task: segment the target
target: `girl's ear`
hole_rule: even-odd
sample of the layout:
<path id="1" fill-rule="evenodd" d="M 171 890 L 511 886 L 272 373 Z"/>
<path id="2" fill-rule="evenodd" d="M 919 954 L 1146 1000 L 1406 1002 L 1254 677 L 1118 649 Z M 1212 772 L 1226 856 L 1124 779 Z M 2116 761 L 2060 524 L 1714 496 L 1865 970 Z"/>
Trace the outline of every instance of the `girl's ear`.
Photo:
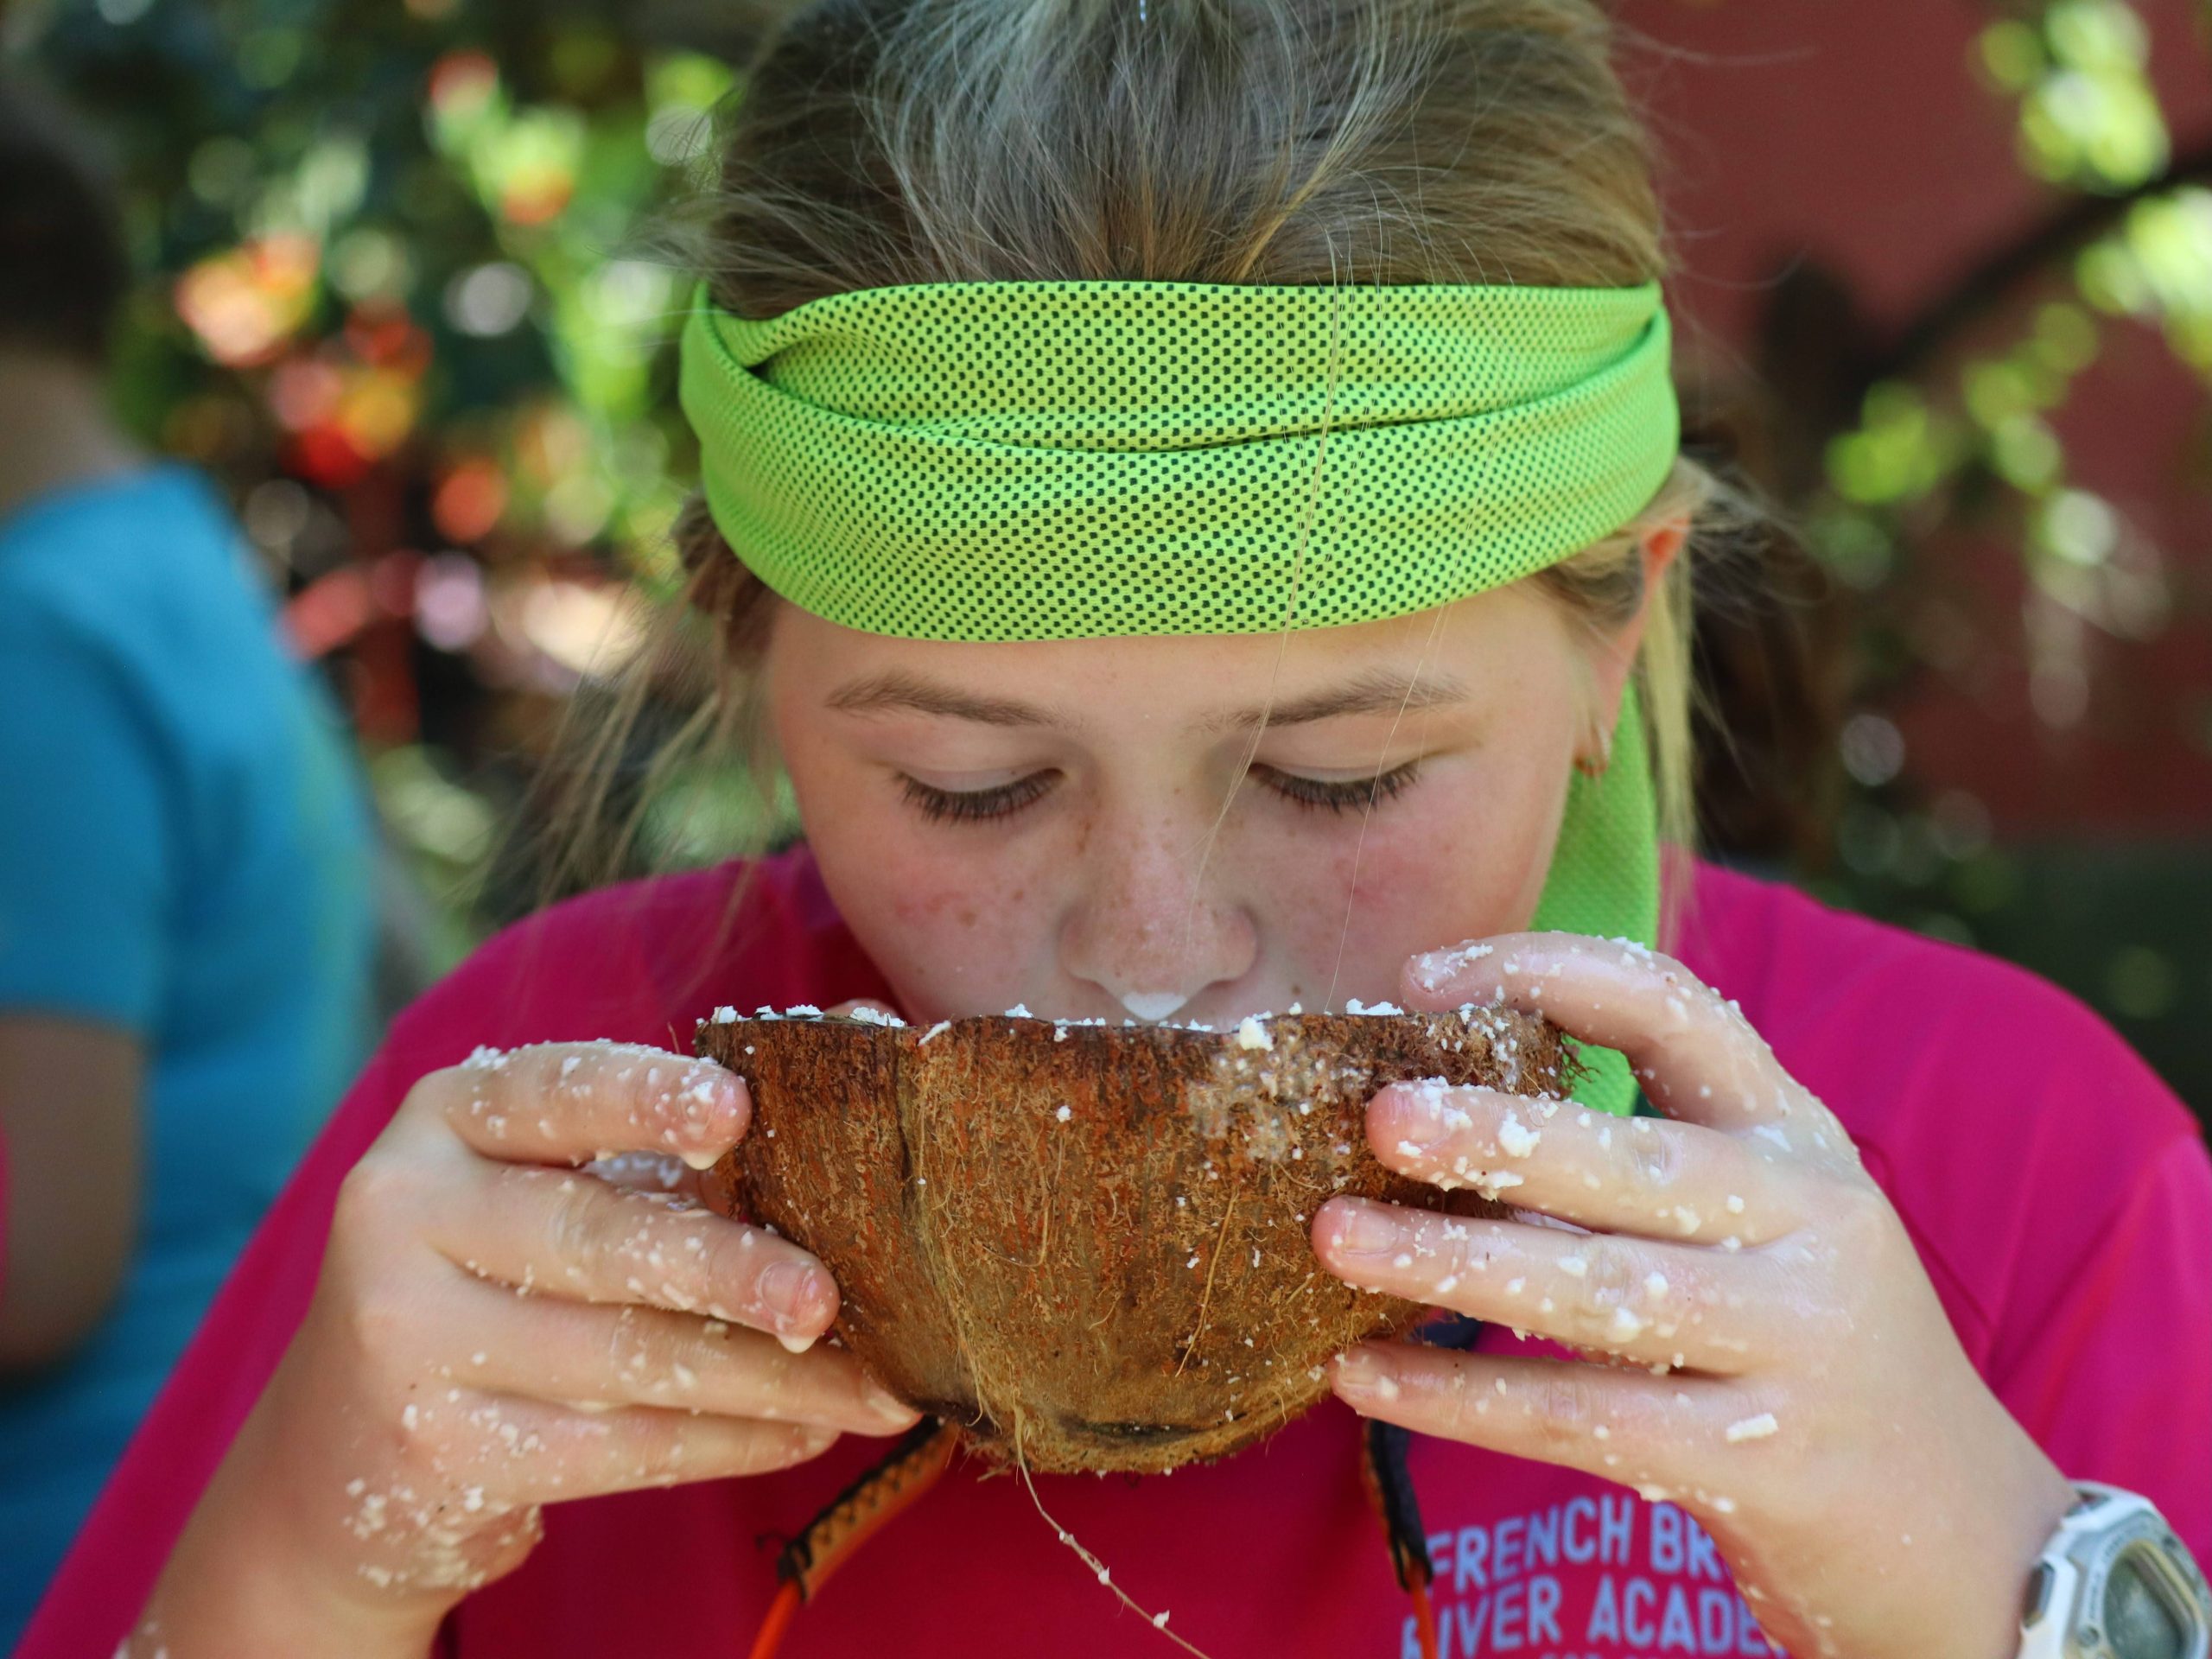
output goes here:
<path id="1" fill-rule="evenodd" d="M 1575 763 L 1586 772 L 1601 772 L 1610 760 L 1612 729 L 1618 716 L 1627 678 L 1641 645 L 1649 612 L 1649 600 L 1687 543 L 1690 528 L 1688 516 L 1677 516 L 1644 531 L 1637 555 L 1642 560 L 1643 602 L 1616 631 L 1592 631 L 1587 637 L 1594 643 L 1590 659 L 1592 708 L 1586 737 L 1578 747 Z"/>
<path id="2" fill-rule="evenodd" d="M 1648 594 L 1656 588 L 1687 542 L 1689 531 L 1688 518 L 1685 514 L 1668 520 L 1647 531 L 1641 544 L 1641 556 L 1643 562 L 1643 589 Z"/>

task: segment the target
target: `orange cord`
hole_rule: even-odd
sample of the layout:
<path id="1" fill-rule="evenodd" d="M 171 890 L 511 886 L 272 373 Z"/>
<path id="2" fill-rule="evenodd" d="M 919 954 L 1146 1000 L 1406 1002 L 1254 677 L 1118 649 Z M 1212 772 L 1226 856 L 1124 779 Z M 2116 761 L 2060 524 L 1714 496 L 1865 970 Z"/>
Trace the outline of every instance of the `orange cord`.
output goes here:
<path id="1" fill-rule="evenodd" d="M 1439 1659 L 1439 1632 L 1428 1587 L 1426 1583 L 1417 1582 L 1411 1586 L 1409 1593 L 1414 1603 L 1419 1650 L 1422 1659 Z M 756 1659 L 765 1659 L 765 1656 L 756 1656 Z"/>
<path id="2" fill-rule="evenodd" d="M 749 1659 L 772 1659 L 798 1611 L 867 1540 L 928 1492 L 948 1468 L 959 1439 L 958 1432 L 933 1419 L 925 1419 L 908 1433 L 887 1457 L 842 1492 L 785 1548 L 777 1567 L 783 1582 L 756 1634 Z"/>
<path id="3" fill-rule="evenodd" d="M 782 1585 L 759 1630 L 748 1659 L 772 1659 L 787 1630 L 802 1603 L 798 1584 L 794 1581 Z"/>

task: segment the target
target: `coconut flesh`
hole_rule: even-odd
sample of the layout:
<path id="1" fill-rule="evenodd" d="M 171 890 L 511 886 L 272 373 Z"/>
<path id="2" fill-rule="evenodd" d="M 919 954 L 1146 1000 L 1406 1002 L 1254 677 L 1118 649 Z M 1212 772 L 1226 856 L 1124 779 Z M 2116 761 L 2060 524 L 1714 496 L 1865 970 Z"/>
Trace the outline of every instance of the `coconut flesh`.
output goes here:
<path id="1" fill-rule="evenodd" d="M 1546 1096 L 1561 1093 L 1569 1061 L 1548 1022 L 1503 1009 L 1472 1007 L 1446 1014 L 1300 1014 L 1245 1020 L 1236 1030 L 1062 1023 L 1019 1015 L 963 1019 L 928 1028 L 813 1014 L 702 1021 L 697 1050 L 747 1079 L 754 1109 L 749 1133 L 705 1178 L 708 1199 L 722 1213 L 771 1226 L 824 1262 L 842 1293 L 836 1334 L 894 1394 L 959 1427 L 980 1452 L 1042 1471 L 1162 1471 L 1235 1452 L 1300 1414 L 1325 1394 L 1328 1358 L 1357 1340 L 1404 1333 L 1429 1311 L 1413 1301 L 1351 1287 L 1320 1268 L 1308 1238 L 1313 1212 L 1330 1197 L 1350 1193 L 1465 1216 L 1504 1216 L 1505 1206 L 1467 1188 L 1449 1192 L 1392 1173 L 1367 1149 L 1363 1114 L 1372 1092 L 1390 1081 L 1435 1078 Z"/>

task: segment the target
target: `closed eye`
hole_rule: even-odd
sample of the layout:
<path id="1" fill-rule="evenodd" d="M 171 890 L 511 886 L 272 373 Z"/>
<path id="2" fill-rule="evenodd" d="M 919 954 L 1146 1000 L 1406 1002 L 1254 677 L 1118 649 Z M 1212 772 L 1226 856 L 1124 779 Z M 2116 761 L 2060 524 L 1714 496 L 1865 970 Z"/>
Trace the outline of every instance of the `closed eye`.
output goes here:
<path id="1" fill-rule="evenodd" d="M 1320 809 L 1340 814 L 1348 810 L 1370 809 L 1397 796 L 1417 782 L 1421 763 L 1418 758 L 1369 778 L 1337 781 L 1317 779 L 1255 763 L 1250 769 L 1251 775 L 1281 798 L 1303 809 Z"/>
<path id="2" fill-rule="evenodd" d="M 1056 785 L 1061 775 L 1056 769 L 1046 769 L 996 786 L 974 791 L 950 791 L 928 785 L 900 773 L 900 781 L 906 798 L 932 822 L 981 822 L 1008 817 L 1039 799 Z"/>
<path id="3" fill-rule="evenodd" d="M 1336 814 L 1370 810 L 1400 795 L 1418 781 L 1421 762 L 1417 758 L 1375 776 L 1344 780 L 1316 779 L 1256 763 L 1249 771 L 1262 785 L 1301 810 L 1324 810 Z M 1010 817 L 1042 798 L 1060 781 L 1058 769 L 1046 769 L 984 790 L 948 791 L 901 773 L 899 779 L 906 799 L 932 822 L 985 822 Z"/>

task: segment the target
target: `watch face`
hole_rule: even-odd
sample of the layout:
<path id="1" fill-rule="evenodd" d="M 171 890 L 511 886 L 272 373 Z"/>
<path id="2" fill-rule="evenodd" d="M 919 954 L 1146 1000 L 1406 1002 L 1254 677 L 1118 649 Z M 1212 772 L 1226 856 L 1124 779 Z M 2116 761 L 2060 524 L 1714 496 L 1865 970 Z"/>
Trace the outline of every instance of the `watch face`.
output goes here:
<path id="1" fill-rule="evenodd" d="M 2102 1620 L 2109 1651 L 2119 1659 L 2187 1659 L 2191 1637 L 2181 1615 L 2168 1599 L 2164 1580 L 2131 1548 L 2114 1560 L 2106 1582 Z"/>

